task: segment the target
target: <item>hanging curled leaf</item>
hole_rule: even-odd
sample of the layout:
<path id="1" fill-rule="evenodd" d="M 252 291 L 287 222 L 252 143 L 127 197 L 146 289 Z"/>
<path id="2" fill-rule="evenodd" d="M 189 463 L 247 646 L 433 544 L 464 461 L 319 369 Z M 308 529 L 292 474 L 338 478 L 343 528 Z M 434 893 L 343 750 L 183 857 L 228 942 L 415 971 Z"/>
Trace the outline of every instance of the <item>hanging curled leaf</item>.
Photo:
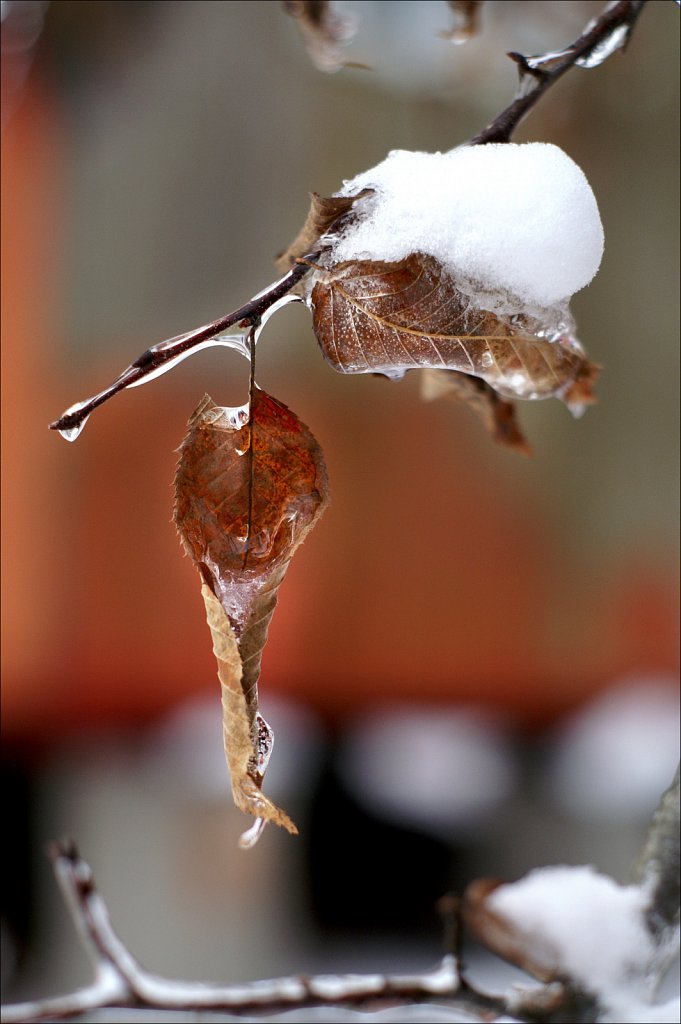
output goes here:
<path id="1" fill-rule="evenodd" d="M 276 268 L 283 274 L 290 270 L 296 259 L 311 252 L 322 235 L 329 231 L 333 225 L 338 230 L 341 226 L 341 221 L 353 208 L 357 201 L 373 193 L 373 189 L 365 189 L 353 196 L 342 196 L 324 197 L 315 192 L 310 193 L 311 205 L 304 224 L 287 250 L 276 258 Z"/>
<path id="2" fill-rule="evenodd" d="M 421 379 L 421 395 L 424 400 L 430 401 L 442 398 L 454 399 L 468 405 L 482 420 L 491 436 L 497 443 L 531 455 L 531 449 L 524 437 L 518 424 L 513 403 L 500 398 L 491 386 L 481 379 L 455 371 L 424 370 Z"/>
<path id="3" fill-rule="evenodd" d="M 357 261 L 341 263 L 321 273 L 311 292 L 314 331 L 326 360 L 341 373 L 381 372 L 393 377 L 413 368 L 454 370 L 483 379 L 502 397 L 529 399 L 559 397 L 575 412 L 594 399 L 591 388 L 599 369 L 584 356 L 576 342 L 567 334 L 551 342 L 540 334 L 541 324 L 519 315 L 512 322 L 479 307 L 459 288 L 435 258 L 417 252 L 399 262 Z"/>
<path id="4" fill-rule="evenodd" d="M 258 710 L 258 683 L 262 653 L 280 585 L 291 558 L 328 503 L 327 475 L 322 453 L 311 433 L 288 408 L 255 387 L 249 409 L 222 409 L 205 396 L 189 420 L 187 435 L 182 443 L 175 482 L 175 521 L 184 545 L 201 575 L 203 597 L 221 684 L 223 711 L 223 736 L 235 805 L 258 820 L 242 839 L 242 845 L 252 845 L 267 820 L 296 833 L 295 824 L 260 791 L 274 737 Z"/>
<path id="5" fill-rule="evenodd" d="M 342 59 L 342 46 L 352 38 L 356 29 L 355 17 L 335 11 L 328 0 L 283 0 L 284 9 L 296 22 L 311 59 L 319 71 L 330 72 L 336 71 L 343 67 L 356 65 L 349 65 Z"/>
<path id="6" fill-rule="evenodd" d="M 447 4 L 454 14 L 455 24 L 451 30 L 441 33 L 441 37 L 454 43 L 463 43 L 475 37 L 479 32 L 480 10 L 482 6 L 482 0 L 447 0 Z"/>

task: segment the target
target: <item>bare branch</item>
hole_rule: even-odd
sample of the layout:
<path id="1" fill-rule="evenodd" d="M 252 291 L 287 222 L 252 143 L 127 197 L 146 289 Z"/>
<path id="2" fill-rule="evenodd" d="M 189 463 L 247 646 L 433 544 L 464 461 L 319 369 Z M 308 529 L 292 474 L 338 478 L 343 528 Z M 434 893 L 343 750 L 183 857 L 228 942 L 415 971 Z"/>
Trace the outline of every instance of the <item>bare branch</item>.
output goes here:
<path id="1" fill-rule="evenodd" d="M 528 57 L 515 53 L 508 54 L 520 67 L 520 86 L 517 98 L 483 130 L 471 140 L 472 144 L 510 141 L 511 135 L 521 121 L 550 87 L 573 66 L 594 67 L 603 62 L 612 52 L 626 45 L 646 0 L 620 0 L 609 4 L 598 18 L 588 24 L 580 37 L 564 50 L 537 57 Z"/>

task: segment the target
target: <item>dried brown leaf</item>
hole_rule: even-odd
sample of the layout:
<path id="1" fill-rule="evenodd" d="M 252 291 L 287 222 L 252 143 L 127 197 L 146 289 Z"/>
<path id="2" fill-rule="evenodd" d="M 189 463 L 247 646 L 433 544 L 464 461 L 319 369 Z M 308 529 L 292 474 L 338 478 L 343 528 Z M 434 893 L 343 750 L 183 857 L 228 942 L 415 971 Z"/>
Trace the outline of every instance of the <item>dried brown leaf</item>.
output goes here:
<path id="1" fill-rule="evenodd" d="M 293 554 L 328 503 L 328 481 L 322 451 L 309 431 L 287 407 L 255 388 L 249 422 L 245 411 L 220 408 L 206 395 L 190 419 L 186 436 L 181 446 L 175 485 L 175 520 L 184 545 L 202 577 L 202 591 L 222 689 L 224 744 L 236 806 L 257 818 L 255 829 L 246 834 L 245 846 L 255 840 L 265 820 L 296 831 L 288 816 L 262 794 L 261 788 L 273 740 L 271 731 L 258 711 L 258 683 L 262 653 L 280 585 Z"/>
<path id="2" fill-rule="evenodd" d="M 432 369 L 423 371 L 421 381 L 421 394 L 424 400 L 429 401 L 444 398 L 460 401 L 469 406 L 482 420 L 490 434 L 497 443 L 531 455 L 531 449 L 519 428 L 513 403 L 500 398 L 491 386 L 481 379 L 454 371 Z"/>
<path id="3" fill-rule="evenodd" d="M 326 359 L 341 373 L 379 372 L 394 376 L 410 369 L 451 369 L 483 379 L 502 397 L 530 399 L 557 397 L 573 408 L 595 400 L 590 389 L 599 369 L 567 341 L 550 341 L 529 331 L 540 326 L 519 318 L 515 324 L 479 307 L 459 288 L 435 258 L 416 253 L 399 262 L 351 261 L 320 272 L 311 294 L 314 331 Z"/>
<path id="4" fill-rule="evenodd" d="M 324 197 L 315 192 L 310 193 L 311 205 L 304 224 L 287 250 L 277 257 L 276 267 L 282 274 L 287 272 L 298 257 L 302 257 L 310 254 L 319 238 L 351 211 L 355 203 L 360 199 L 373 193 L 373 189 L 365 189 L 353 196 L 342 196 Z"/>
<path id="5" fill-rule="evenodd" d="M 312 61 L 320 71 L 333 72 L 347 65 L 342 56 L 342 45 L 355 35 L 355 19 L 348 15 L 343 15 L 334 10 L 329 0 L 283 0 L 284 8 L 295 20 Z"/>
<path id="6" fill-rule="evenodd" d="M 454 43 L 463 43 L 476 36 L 479 31 L 480 12 L 482 5 L 482 0 L 447 0 L 447 4 L 453 12 L 456 20 L 454 26 L 450 31 L 441 33 L 441 37 Z"/>

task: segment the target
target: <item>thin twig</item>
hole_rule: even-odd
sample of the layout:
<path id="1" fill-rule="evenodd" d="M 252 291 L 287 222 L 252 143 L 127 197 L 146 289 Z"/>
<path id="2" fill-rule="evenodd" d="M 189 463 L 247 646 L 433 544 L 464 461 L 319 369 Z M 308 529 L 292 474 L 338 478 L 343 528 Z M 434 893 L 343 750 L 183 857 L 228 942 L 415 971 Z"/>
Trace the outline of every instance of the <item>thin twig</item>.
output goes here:
<path id="1" fill-rule="evenodd" d="M 565 50 L 537 57 L 529 58 L 517 53 L 509 53 L 510 57 L 520 65 L 521 83 L 529 77 L 533 80 L 532 88 L 527 91 L 521 88 L 520 95 L 485 128 L 471 140 L 471 144 L 479 144 L 509 141 L 514 130 L 549 88 L 572 67 L 593 57 L 600 47 L 606 46 L 613 33 L 621 31 L 622 35 L 617 48 L 626 44 L 646 0 L 619 0 L 608 5 L 600 16 L 588 25 L 581 36 Z"/>
<path id="2" fill-rule="evenodd" d="M 72 843 L 53 844 L 50 851 L 56 875 L 80 937 L 96 970 L 93 984 L 64 996 L 4 1006 L 2 1010 L 2 1024 L 22 1024 L 46 1018 L 65 1017 L 95 1009 L 135 1007 L 163 1010 L 271 1011 L 330 1004 L 355 1004 L 378 999 L 406 1002 L 452 997 L 459 991 L 460 981 L 456 958 L 448 953 L 433 971 L 407 975 L 362 974 L 305 976 L 301 975 L 228 986 L 166 979 L 145 970 L 129 952 L 113 928 L 106 905 L 96 888 L 90 867 L 80 856 Z"/>
<path id="3" fill-rule="evenodd" d="M 286 275 L 242 306 L 210 323 L 186 333 L 164 341 L 147 349 L 105 389 L 87 400 L 78 403 L 49 425 L 51 429 L 76 436 L 90 414 L 98 407 L 124 389 L 135 386 L 156 375 L 168 364 L 178 362 L 192 351 L 221 336 L 231 327 L 236 325 L 241 329 L 252 328 L 258 325 L 264 314 L 287 295 L 309 270 L 307 265 L 298 262 Z"/>

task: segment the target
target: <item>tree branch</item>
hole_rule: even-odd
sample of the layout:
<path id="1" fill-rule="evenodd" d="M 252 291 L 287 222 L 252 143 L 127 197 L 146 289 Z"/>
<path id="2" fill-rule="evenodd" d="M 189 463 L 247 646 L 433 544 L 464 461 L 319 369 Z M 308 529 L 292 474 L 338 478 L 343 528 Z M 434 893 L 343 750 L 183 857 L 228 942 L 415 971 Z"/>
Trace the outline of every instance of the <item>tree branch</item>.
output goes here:
<path id="1" fill-rule="evenodd" d="M 59 884 L 82 942 L 94 967 L 95 977 L 91 985 L 64 996 L 3 1006 L 2 1024 L 22 1024 L 47 1018 L 67 1017 L 95 1009 L 137 1007 L 161 1010 L 271 1011 L 330 1004 L 354 1004 L 380 999 L 399 1004 L 454 996 L 461 988 L 457 958 L 448 952 L 433 971 L 410 975 L 356 974 L 308 977 L 301 975 L 228 986 L 166 979 L 145 970 L 128 951 L 113 928 L 106 904 L 96 889 L 91 868 L 80 856 L 72 843 L 53 844 L 49 852 Z M 485 1000 L 486 1008 L 498 1007 L 498 1000 Z"/>
<path id="2" fill-rule="evenodd" d="M 500 143 L 509 142 L 514 130 L 549 88 L 573 66 L 596 67 L 616 50 L 626 45 L 646 0 L 620 0 L 608 5 L 600 16 L 589 23 L 580 37 L 564 50 L 535 57 L 527 57 L 514 52 L 508 54 L 520 67 L 520 82 L 519 93 L 515 100 L 484 129 L 471 140 L 471 144 Z"/>
<path id="3" fill-rule="evenodd" d="M 136 386 L 164 372 L 193 352 L 203 347 L 220 344 L 237 349 L 250 358 L 247 342 L 239 335 L 231 335 L 223 337 L 228 329 L 236 325 L 240 329 L 258 329 L 262 323 L 287 297 L 294 287 L 309 271 L 309 267 L 300 261 L 285 276 L 264 290 L 242 306 L 210 323 L 162 342 L 147 349 L 105 389 L 94 396 L 71 407 L 58 419 L 49 425 L 50 429 L 57 430 L 68 440 L 75 440 L 90 414 L 98 407 L 124 389 Z"/>
<path id="4" fill-rule="evenodd" d="M 295 286 L 309 271 L 310 267 L 305 261 L 315 260 L 318 252 L 299 260 L 287 274 L 241 307 L 212 322 L 148 348 L 105 389 L 88 399 L 72 406 L 49 426 L 71 442 L 77 438 L 91 413 L 98 407 L 123 390 L 143 383 L 165 372 L 182 359 L 203 347 L 218 345 L 235 348 L 246 356 L 250 356 L 243 334 L 225 335 L 226 330 L 236 325 L 241 331 L 251 328 L 257 330 L 279 305 L 290 300 L 290 294 Z M 570 68 L 576 65 L 592 67 L 601 63 L 615 50 L 626 45 L 646 0 L 619 0 L 608 5 L 600 17 L 589 24 L 576 42 L 562 51 L 529 58 L 516 53 L 509 54 L 519 64 L 521 81 L 518 97 L 484 129 L 471 140 L 471 144 L 509 141 L 513 131 L 546 91 Z"/>
<path id="5" fill-rule="evenodd" d="M 649 930 L 659 949 L 659 962 L 656 966 L 659 976 L 663 973 L 671 959 L 678 951 L 679 937 L 681 891 L 679 868 L 681 858 L 680 819 L 680 772 L 678 767 L 670 787 L 665 791 L 655 812 L 634 871 L 634 881 L 649 893 L 649 904 L 646 918 Z"/>

